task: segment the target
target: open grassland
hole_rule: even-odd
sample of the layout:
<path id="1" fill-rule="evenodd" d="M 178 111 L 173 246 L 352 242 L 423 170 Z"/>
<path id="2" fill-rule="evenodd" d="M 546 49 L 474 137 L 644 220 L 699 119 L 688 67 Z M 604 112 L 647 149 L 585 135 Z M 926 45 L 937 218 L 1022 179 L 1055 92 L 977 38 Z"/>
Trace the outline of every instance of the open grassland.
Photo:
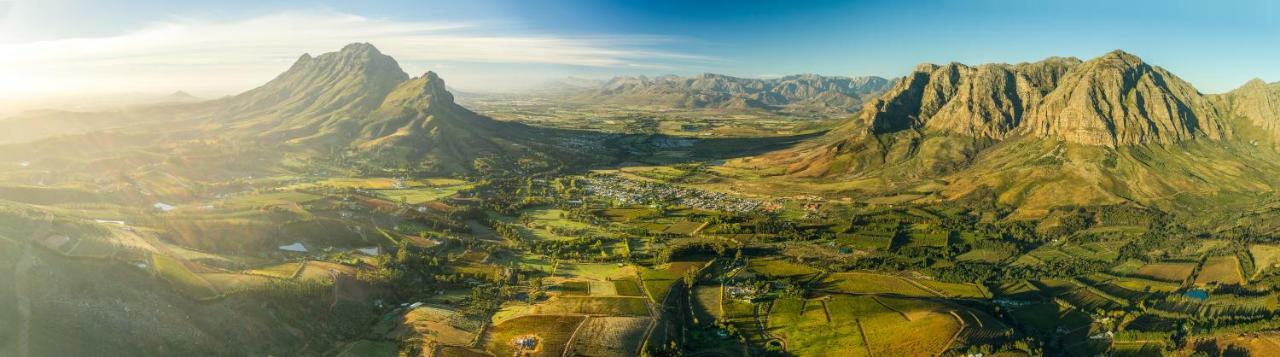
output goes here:
<path id="1" fill-rule="evenodd" d="M 162 278 L 167 281 L 177 290 L 184 295 L 197 300 L 205 300 L 217 298 L 221 295 L 210 283 L 191 271 L 184 263 L 173 258 L 159 254 L 153 254 L 151 261 L 156 272 Z"/>
<path id="2" fill-rule="evenodd" d="M 395 321 L 398 326 L 393 330 L 393 334 L 415 333 L 431 341 L 446 345 L 465 346 L 469 344 L 475 336 L 475 332 L 469 330 L 471 326 L 459 325 L 454 321 L 466 321 L 458 319 L 456 312 L 434 307 L 424 306 L 410 310 Z"/>
<path id="3" fill-rule="evenodd" d="M 217 202 L 213 205 L 218 209 L 232 211 L 241 211 L 266 208 L 268 207 L 292 205 L 305 203 L 316 200 L 321 198 L 321 196 L 297 191 L 285 191 L 257 194 L 235 195 Z"/>
<path id="4" fill-rule="evenodd" d="M 1249 251 L 1254 261 L 1255 271 L 1250 278 L 1250 280 L 1255 279 L 1265 272 L 1273 270 L 1280 267 L 1280 245 L 1268 244 L 1255 244 L 1250 246 Z"/>
<path id="5" fill-rule="evenodd" d="M 537 347 L 532 351 L 524 350 L 526 356 L 542 356 L 551 357 L 563 355 L 572 334 L 587 317 L 581 316 L 530 315 L 513 318 L 502 322 L 492 327 L 486 333 L 482 344 L 488 351 L 496 356 L 511 356 L 516 355 L 516 349 L 513 343 L 517 337 L 528 336 L 535 336 L 538 340 Z"/>
<path id="6" fill-rule="evenodd" d="M 820 286 L 826 290 L 837 291 L 847 293 L 882 294 L 923 297 L 934 297 L 934 294 L 918 287 L 904 278 L 874 273 L 851 272 L 829 274 L 820 282 Z"/>
<path id="7" fill-rule="evenodd" d="M 1199 285 L 1212 284 L 1245 284 L 1246 282 L 1241 272 L 1238 259 L 1234 256 L 1219 256 L 1207 258 L 1195 280 L 1195 284 Z"/>
<path id="8" fill-rule="evenodd" d="M 835 295 L 828 298 L 812 299 L 784 298 L 776 301 L 769 315 L 769 332 L 785 341 L 788 353 L 796 355 L 935 355 L 944 351 L 962 327 L 961 322 L 951 315 L 949 308 L 928 301 L 918 300 L 914 301 L 886 297 Z"/>
<path id="9" fill-rule="evenodd" d="M 1197 263 L 1171 262 L 1155 263 L 1147 264 L 1137 269 L 1134 275 L 1140 277 L 1170 282 L 1181 282 L 1186 280 L 1196 268 Z"/>
<path id="10" fill-rule="evenodd" d="M 572 350 L 572 355 L 581 356 L 623 357 L 636 355 L 643 340 L 645 331 L 648 326 L 650 319 L 646 317 L 592 317 L 587 320 L 579 331 Z"/>

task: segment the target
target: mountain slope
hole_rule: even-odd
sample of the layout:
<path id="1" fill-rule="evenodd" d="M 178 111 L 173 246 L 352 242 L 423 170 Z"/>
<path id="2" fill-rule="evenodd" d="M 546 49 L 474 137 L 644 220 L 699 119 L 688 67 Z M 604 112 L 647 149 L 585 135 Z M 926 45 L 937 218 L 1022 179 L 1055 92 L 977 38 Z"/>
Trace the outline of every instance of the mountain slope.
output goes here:
<path id="1" fill-rule="evenodd" d="M 1068 58 L 1051 58 L 1036 63 L 971 65 L 920 65 L 884 95 L 867 103 L 860 114 L 821 137 L 793 148 L 744 161 L 752 167 L 786 167 L 782 175 L 793 180 L 857 188 L 858 194 L 871 196 L 905 192 L 926 193 L 938 198 L 953 198 L 990 190 L 1002 201 L 1031 211 L 1058 206 L 1130 202 L 1157 204 L 1188 196 L 1201 197 L 1274 190 L 1280 179 L 1280 154 L 1273 147 L 1280 139 L 1280 88 L 1256 80 L 1225 95 L 1206 95 L 1160 67 L 1149 65 L 1132 55 L 1116 51 L 1085 62 Z"/>
<path id="2" fill-rule="evenodd" d="M 583 102 L 640 105 L 658 105 L 688 108 L 730 108 L 735 109 L 781 107 L 791 110 L 826 111 L 848 111 L 855 108 L 868 98 L 875 96 L 889 88 L 891 81 L 878 77 L 830 77 L 806 74 L 770 79 L 749 79 L 708 73 L 693 77 L 664 76 L 655 78 L 641 77 L 621 77 L 615 78 L 597 88 L 574 98 Z"/>

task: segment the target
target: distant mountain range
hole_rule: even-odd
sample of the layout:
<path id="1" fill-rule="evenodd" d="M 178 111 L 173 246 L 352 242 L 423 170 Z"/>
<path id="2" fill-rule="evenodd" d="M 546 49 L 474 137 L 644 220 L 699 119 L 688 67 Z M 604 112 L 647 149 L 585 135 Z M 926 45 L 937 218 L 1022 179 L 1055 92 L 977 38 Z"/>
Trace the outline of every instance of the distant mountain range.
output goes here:
<path id="1" fill-rule="evenodd" d="M 981 191 L 994 191 L 1002 201 L 1026 208 L 1043 208 L 1070 204 L 1091 205 L 1120 202 L 1154 203 L 1185 195 L 1210 195 L 1272 191 L 1280 181 L 1280 109 L 1280 85 L 1254 80 L 1227 94 L 1206 95 L 1171 73 L 1121 50 L 1085 62 L 1072 58 L 1050 58 L 1036 63 L 968 65 L 920 65 L 880 97 L 868 102 L 859 114 L 821 138 L 802 146 L 754 160 L 759 165 L 787 165 L 786 176 L 861 183 L 858 190 L 936 193 L 949 199 Z"/>
<path id="2" fill-rule="evenodd" d="M 664 76 L 651 78 L 643 76 L 635 77 L 617 77 L 591 88 L 586 89 L 571 99 L 581 102 L 632 105 L 648 105 L 687 108 L 718 108 L 733 109 L 770 108 L 790 111 L 847 112 L 855 110 L 866 100 L 878 96 L 893 85 L 893 81 L 878 77 L 835 77 L 807 74 L 768 79 L 741 78 L 708 73 L 692 77 Z"/>

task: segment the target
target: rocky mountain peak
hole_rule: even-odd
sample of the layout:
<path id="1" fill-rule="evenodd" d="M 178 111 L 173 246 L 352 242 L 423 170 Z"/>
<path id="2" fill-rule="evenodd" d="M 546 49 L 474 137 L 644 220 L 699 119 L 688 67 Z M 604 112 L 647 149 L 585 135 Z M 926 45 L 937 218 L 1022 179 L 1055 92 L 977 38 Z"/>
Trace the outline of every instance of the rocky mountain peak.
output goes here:
<path id="1" fill-rule="evenodd" d="M 1028 131 L 1034 135 L 1089 145 L 1114 146 L 1147 143 L 1169 143 L 1200 137 L 1218 139 L 1225 135 L 1212 104 L 1191 85 L 1160 67 L 1148 65 L 1136 56 L 1117 50 L 1080 64 L 1065 74 L 1058 85 L 1033 112 L 1029 119 Z"/>

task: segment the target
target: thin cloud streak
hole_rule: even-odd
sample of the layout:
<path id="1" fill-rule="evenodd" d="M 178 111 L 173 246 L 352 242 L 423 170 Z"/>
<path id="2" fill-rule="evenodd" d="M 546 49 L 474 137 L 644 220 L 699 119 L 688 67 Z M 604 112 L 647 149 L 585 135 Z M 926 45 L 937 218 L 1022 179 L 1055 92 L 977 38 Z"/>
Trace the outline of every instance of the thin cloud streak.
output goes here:
<path id="1" fill-rule="evenodd" d="M 684 64 L 717 62 L 715 58 L 653 49 L 676 39 L 652 36 L 596 36 L 584 37 L 518 34 L 495 34 L 475 23 L 401 21 L 371 18 L 335 12 L 287 12 L 232 22 L 212 22 L 188 18 L 153 24 L 118 36 L 62 39 L 36 42 L 0 44 L 0 78 L 7 78 L 0 86 L 0 94 L 9 97 L 31 96 L 49 93 L 146 91 L 182 89 L 219 93 L 227 93 L 247 89 L 272 77 L 303 53 L 317 54 L 336 50 L 350 42 L 369 42 L 402 62 L 424 62 L 542 64 L 608 68 L 673 68 Z"/>

